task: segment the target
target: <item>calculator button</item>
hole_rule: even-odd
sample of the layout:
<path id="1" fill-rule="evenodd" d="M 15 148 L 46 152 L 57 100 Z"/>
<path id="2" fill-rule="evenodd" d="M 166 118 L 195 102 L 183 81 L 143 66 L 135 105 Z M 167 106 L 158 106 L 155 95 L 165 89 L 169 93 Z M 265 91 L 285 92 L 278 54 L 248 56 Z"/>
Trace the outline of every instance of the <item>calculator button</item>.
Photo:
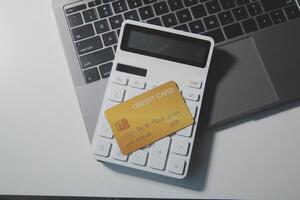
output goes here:
<path id="1" fill-rule="evenodd" d="M 101 156 L 106 157 L 108 157 L 111 149 L 111 143 L 104 140 L 98 140 L 96 145 L 94 153 Z"/>
<path id="2" fill-rule="evenodd" d="M 105 111 L 110 108 L 114 106 L 118 105 L 118 103 L 112 101 L 108 101 L 104 104 L 103 109 L 104 107 L 103 111 Z"/>
<path id="3" fill-rule="evenodd" d="M 200 89 L 202 86 L 202 82 L 200 81 L 188 81 L 187 86 L 190 87 Z"/>
<path id="4" fill-rule="evenodd" d="M 120 77 L 118 76 L 113 78 L 113 83 L 116 83 L 117 84 L 126 86 L 128 83 L 128 79 L 126 78 Z"/>
<path id="5" fill-rule="evenodd" d="M 193 101 L 199 101 L 200 97 L 200 95 L 194 92 L 190 91 L 183 91 L 183 97 L 186 99 Z"/>
<path id="6" fill-rule="evenodd" d="M 125 90 L 121 88 L 111 88 L 111 90 L 109 94 L 109 99 L 116 102 L 122 102 L 124 98 L 125 92 Z"/>
<path id="7" fill-rule="evenodd" d="M 191 137 L 192 133 L 192 127 L 194 126 L 191 125 L 177 132 L 177 136 L 178 135 L 186 137 Z"/>
<path id="8" fill-rule="evenodd" d="M 149 164 L 151 168 L 159 170 L 164 170 L 165 168 L 166 161 L 169 150 L 170 142 L 171 141 L 170 137 L 166 137 L 162 139 L 154 143 L 154 144 L 151 148 L 151 154 L 149 160 Z"/>
<path id="9" fill-rule="evenodd" d="M 127 90 L 126 93 L 126 100 L 130 99 L 140 94 L 141 92 L 141 90 L 133 88 L 131 88 Z"/>
<path id="10" fill-rule="evenodd" d="M 113 135 L 109 127 L 108 126 L 107 121 L 104 119 L 102 119 L 101 122 L 102 122 L 100 126 L 99 135 L 103 137 L 110 138 L 110 139 L 113 138 Z"/>
<path id="11" fill-rule="evenodd" d="M 186 162 L 185 160 L 178 158 L 169 158 L 168 162 L 167 171 L 169 171 L 169 172 L 181 175 L 183 174 L 185 168 Z"/>
<path id="12" fill-rule="evenodd" d="M 138 150 L 133 153 L 132 154 L 130 157 L 132 163 L 137 165 L 144 166 L 146 165 L 147 160 L 148 156 L 148 152 L 143 150 Z"/>
<path id="13" fill-rule="evenodd" d="M 194 104 L 189 102 L 185 103 L 187 104 L 187 106 L 193 117 L 194 119 L 197 113 L 197 106 Z"/>
<path id="14" fill-rule="evenodd" d="M 190 144 L 185 138 L 181 137 L 180 137 L 176 136 L 178 137 L 173 137 L 172 139 L 172 143 L 171 152 L 177 154 L 185 156 L 188 154 Z"/>
<path id="15" fill-rule="evenodd" d="M 155 89 L 153 88 L 157 87 L 157 85 L 151 84 L 148 85 L 148 90 Z"/>
<path id="16" fill-rule="evenodd" d="M 134 88 L 143 89 L 141 90 L 145 89 L 146 85 L 147 84 L 143 81 L 137 80 L 133 80 L 130 82 L 130 86 Z"/>
<path id="17" fill-rule="evenodd" d="M 119 149 L 117 145 L 118 144 L 115 144 L 113 149 L 113 153 L 112 157 L 113 159 L 126 162 L 128 160 L 128 156 L 127 155 L 123 155 L 121 151 Z"/>

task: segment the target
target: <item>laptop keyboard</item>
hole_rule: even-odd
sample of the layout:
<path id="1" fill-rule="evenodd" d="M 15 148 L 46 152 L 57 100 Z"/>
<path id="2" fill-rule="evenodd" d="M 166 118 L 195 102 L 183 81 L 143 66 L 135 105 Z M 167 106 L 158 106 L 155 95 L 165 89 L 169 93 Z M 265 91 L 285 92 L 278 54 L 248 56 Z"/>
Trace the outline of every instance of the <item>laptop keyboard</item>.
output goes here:
<path id="1" fill-rule="evenodd" d="M 295 2 L 291 0 L 95 0 L 90 2 L 84 3 L 65 9 L 66 16 L 78 58 L 86 83 L 91 83 L 109 77 L 115 53 L 122 22 L 126 19 L 134 20 L 194 33 L 206 35 L 213 37 L 216 43 L 227 41 L 271 26 L 291 20 L 300 16 L 299 10 Z"/>

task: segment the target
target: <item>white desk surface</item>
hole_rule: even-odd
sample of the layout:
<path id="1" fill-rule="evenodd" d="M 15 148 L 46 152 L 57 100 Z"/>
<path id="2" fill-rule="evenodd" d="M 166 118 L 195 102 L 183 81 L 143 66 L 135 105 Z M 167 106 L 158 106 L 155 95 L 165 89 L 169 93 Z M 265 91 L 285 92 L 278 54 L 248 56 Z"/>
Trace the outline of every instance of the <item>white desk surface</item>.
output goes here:
<path id="1" fill-rule="evenodd" d="M 162 179 L 151 175 L 104 165 L 94 160 L 90 155 L 89 141 L 85 129 L 60 41 L 51 7 L 51 0 L 16 0 L 2 2 L 0 8 L 0 195 L 42 195 L 120 197 L 201 198 L 300 198 L 300 107 L 279 113 L 256 121 L 252 121 L 214 133 L 206 134 L 199 137 L 196 146 L 189 178 L 185 180 Z"/>

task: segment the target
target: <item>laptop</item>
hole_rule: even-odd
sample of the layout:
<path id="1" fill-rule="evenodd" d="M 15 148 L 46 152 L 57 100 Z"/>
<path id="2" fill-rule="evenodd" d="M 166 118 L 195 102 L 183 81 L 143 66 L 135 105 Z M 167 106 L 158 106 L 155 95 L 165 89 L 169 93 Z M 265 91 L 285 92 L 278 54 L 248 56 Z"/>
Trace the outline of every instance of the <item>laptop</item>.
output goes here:
<path id="1" fill-rule="evenodd" d="M 53 0 L 53 8 L 72 79 L 90 140 L 94 132 L 103 97 L 112 66 L 121 25 L 125 19 L 129 19 L 213 37 L 216 43 L 216 47 L 208 78 L 207 87 L 201 114 L 203 119 L 202 125 L 209 128 L 224 124 L 234 120 L 239 119 L 262 110 L 294 101 L 300 98 L 300 19 L 299 2 L 292 0 L 91 0 Z"/>

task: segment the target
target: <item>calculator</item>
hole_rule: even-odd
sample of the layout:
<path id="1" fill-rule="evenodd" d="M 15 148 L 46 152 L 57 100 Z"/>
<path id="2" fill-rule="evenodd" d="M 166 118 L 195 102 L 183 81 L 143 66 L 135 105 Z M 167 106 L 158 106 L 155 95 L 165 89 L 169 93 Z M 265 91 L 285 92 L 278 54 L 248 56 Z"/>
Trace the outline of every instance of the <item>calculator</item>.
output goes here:
<path id="1" fill-rule="evenodd" d="M 134 21 L 126 20 L 122 25 L 120 37 L 112 70 L 107 86 L 94 135 L 92 143 L 92 151 L 93 155 L 97 160 L 154 173 L 174 178 L 181 179 L 187 176 L 199 115 L 211 59 L 214 47 L 214 40 L 209 37 Z M 175 81 L 194 119 L 194 124 L 159 140 L 128 155 L 123 155 L 120 150 L 106 119 L 104 113 L 105 110 L 157 86 L 171 80 Z M 142 115 L 147 113 L 139 113 Z"/>

